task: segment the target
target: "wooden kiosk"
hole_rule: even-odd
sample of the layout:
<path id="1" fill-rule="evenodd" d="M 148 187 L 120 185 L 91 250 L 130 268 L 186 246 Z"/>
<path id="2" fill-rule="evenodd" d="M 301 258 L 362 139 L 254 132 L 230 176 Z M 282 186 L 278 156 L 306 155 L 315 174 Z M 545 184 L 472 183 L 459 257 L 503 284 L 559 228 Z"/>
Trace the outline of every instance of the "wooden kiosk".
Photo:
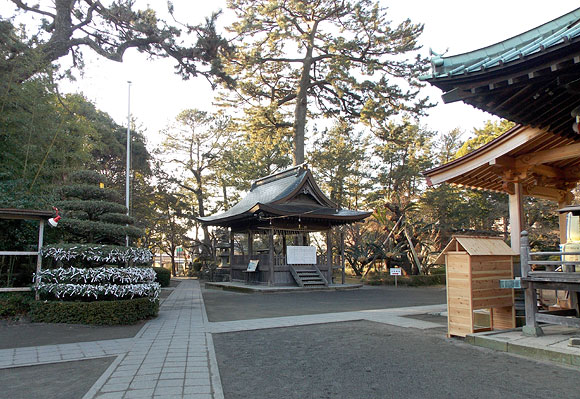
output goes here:
<path id="1" fill-rule="evenodd" d="M 342 209 L 323 194 L 306 164 L 301 164 L 275 174 L 256 180 L 250 190 L 242 200 L 224 213 L 200 218 L 201 222 L 207 225 L 226 227 L 230 229 L 230 280 L 234 282 L 247 282 L 251 280 L 254 284 L 309 287 L 326 286 L 332 283 L 333 269 L 342 268 L 344 281 L 344 235 L 340 233 L 339 256 L 333 256 L 332 231 L 337 226 L 361 221 L 373 213 Z M 309 247 L 309 234 L 315 232 L 326 233 L 326 254 L 317 256 L 314 251 L 314 261 L 294 262 L 288 251 L 298 247 Z M 252 277 L 248 276 L 250 261 L 258 261 Z"/>
<path id="2" fill-rule="evenodd" d="M 442 252 L 436 263 L 446 263 L 447 300 L 448 310 L 448 336 L 459 336 L 464 337 L 471 333 L 496 329 L 506 329 L 515 328 L 514 290 L 499 289 L 499 279 L 513 279 L 513 256 L 517 255 L 502 239 L 493 237 L 454 236 L 450 242 Z M 489 326 L 477 327 L 474 312 L 481 309 L 489 309 Z"/>

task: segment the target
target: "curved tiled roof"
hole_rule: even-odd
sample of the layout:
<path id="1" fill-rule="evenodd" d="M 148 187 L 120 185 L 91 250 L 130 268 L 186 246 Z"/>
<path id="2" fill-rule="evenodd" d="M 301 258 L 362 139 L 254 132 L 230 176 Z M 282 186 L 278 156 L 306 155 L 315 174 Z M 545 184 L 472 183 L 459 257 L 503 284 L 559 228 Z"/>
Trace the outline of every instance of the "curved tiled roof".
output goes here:
<path id="1" fill-rule="evenodd" d="M 254 182 L 250 190 L 243 199 L 231 208 L 220 214 L 197 218 L 205 224 L 227 226 L 244 220 L 253 223 L 261 222 L 255 217 L 261 213 L 271 216 L 290 217 L 299 217 L 330 221 L 335 224 L 340 223 L 348 223 L 358 221 L 370 216 L 371 212 L 364 212 L 339 209 L 337 205 L 328 199 L 317 186 L 311 173 L 305 165 L 300 165 L 276 174 L 262 178 Z"/>
<path id="2" fill-rule="evenodd" d="M 529 56 L 547 51 L 556 46 L 580 37 L 580 8 L 579 8 L 554 20 L 516 36 L 484 48 L 453 56 L 445 57 L 434 55 L 431 60 L 432 66 L 432 74 L 421 77 L 424 80 L 441 78 L 486 71 L 497 67 L 501 67 Z"/>

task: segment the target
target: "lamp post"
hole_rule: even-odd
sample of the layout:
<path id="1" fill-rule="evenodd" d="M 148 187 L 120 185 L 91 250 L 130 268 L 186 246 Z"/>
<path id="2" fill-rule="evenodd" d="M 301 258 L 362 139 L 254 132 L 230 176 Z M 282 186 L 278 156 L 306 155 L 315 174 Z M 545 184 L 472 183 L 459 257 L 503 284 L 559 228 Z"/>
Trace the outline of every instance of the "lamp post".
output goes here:
<path id="1" fill-rule="evenodd" d="M 131 141 L 130 122 L 131 124 L 130 115 L 130 103 L 131 81 L 128 81 L 128 105 L 127 128 L 127 141 L 126 148 L 127 146 L 126 167 L 126 199 L 127 217 L 130 213 L 129 209 L 130 205 L 130 163 L 131 145 Z M 126 233 L 126 246 L 129 247 L 129 237 Z"/>

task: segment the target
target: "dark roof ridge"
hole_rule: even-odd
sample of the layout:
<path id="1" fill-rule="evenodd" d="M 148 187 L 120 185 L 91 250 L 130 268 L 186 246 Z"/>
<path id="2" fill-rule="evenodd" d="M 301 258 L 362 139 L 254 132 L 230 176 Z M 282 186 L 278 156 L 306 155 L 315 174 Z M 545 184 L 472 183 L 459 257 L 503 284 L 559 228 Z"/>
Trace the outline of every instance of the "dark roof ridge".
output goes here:
<path id="1" fill-rule="evenodd" d="M 294 166 L 290 168 L 280 171 L 258 179 L 252 182 L 251 189 L 252 189 L 260 185 L 265 184 L 290 176 L 294 174 L 298 174 L 303 169 L 308 169 L 307 163 L 302 163 L 302 164 Z"/>

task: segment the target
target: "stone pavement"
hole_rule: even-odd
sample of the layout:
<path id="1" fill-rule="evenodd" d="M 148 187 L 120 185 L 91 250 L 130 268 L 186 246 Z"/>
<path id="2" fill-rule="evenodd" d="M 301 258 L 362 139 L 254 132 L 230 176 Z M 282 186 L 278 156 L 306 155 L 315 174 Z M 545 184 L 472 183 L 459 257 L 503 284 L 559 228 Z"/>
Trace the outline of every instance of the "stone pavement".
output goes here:
<path id="1" fill-rule="evenodd" d="M 167 398 L 203 398 L 222 399 L 223 393 L 211 333 L 252 330 L 360 320 L 366 320 L 398 326 L 424 329 L 442 327 L 441 324 L 403 317 L 412 315 L 445 311 L 446 305 L 437 305 L 310 315 L 220 322 L 208 322 L 199 283 L 195 280 L 184 280 L 161 304 L 159 316 L 155 319 L 147 322 L 134 338 L 0 350 L 0 368 L 6 368 L 113 356 L 117 356 L 110 366 L 85 395 L 82 399 Z"/>
<path id="2" fill-rule="evenodd" d="M 530 337 L 523 334 L 521 328 L 511 330 L 483 332 L 469 335 L 466 337 L 466 341 L 474 345 L 514 354 L 533 358 L 539 360 L 545 360 L 572 366 L 580 366 L 580 348 L 573 346 L 569 346 L 569 342 L 570 338 L 579 336 L 579 329 L 557 325 L 542 325 L 544 335 L 539 337 Z"/>

